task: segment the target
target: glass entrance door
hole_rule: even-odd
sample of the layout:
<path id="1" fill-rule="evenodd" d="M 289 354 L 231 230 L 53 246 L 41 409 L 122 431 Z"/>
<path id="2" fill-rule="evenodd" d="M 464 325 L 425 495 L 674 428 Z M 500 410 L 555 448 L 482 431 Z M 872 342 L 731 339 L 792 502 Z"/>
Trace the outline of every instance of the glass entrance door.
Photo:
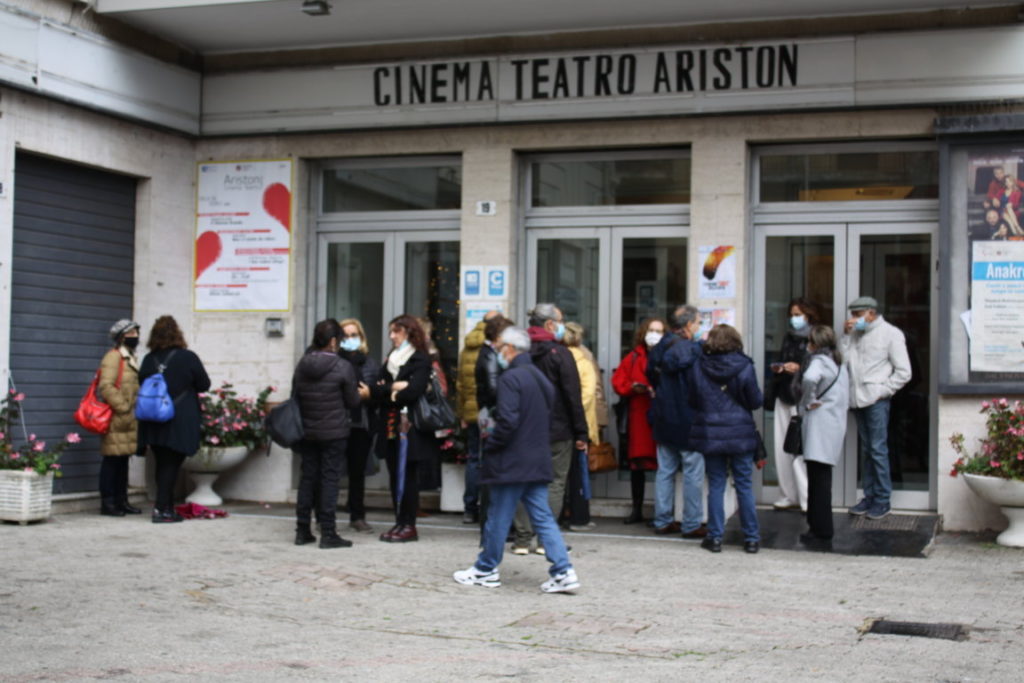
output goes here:
<path id="1" fill-rule="evenodd" d="M 395 316 L 406 313 L 429 319 L 432 324 L 432 337 L 440 352 L 442 365 L 452 380 L 457 363 L 458 345 L 458 300 L 459 250 L 458 231 L 376 231 L 372 232 L 321 233 L 316 317 L 357 318 L 363 323 L 373 357 L 382 359 L 389 349 L 386 325 Z"/>
<path id="2" fill-rule="evenodd" d="M 568 228 L 530 229 L 528 241 L 527 308 L 540 301 L 553 302 L 562 310 L 565 319 L 578 321 L 585 329 L 585 343 L 594 353 L 601 370 L 606 399 L 610 407 L 618 400 L 611 389 L 610 378 L 622 357 L 633 347 L 635 334 L 642 321 L 649 317 L 667 318 L 677 305 L 686 301 L 687 242 L 680 227 L 637 226 L 633 227 Z M 593 484 L 593 495 L 600 497 L 629 498 L 629 472 L 614 472 L 597 476 Z M 613 428 L 604 428 L 602 437 L 619 447 Z"/>
<path id="3" fill-rule="evenodd" d="M 855 296 L 870 295 L 878 300 L 883 317 L 905 333 L 913 370 L 913 380 L 892 398 L 889 432 L 889 446 L 893 477 L 893 506 L 908 509 L 927 509 L 934 507 L 931 494 L 933 480 L 931 432 L 932 378 L 932 317 L 934 286 L 932 275 L 934 226 L 926 224 L 832 224 L 826 225 L 770 226 L 758 228 L 755 282 L 762 283 L 755 297 L 755 357 L 762 372 L 776 360 L 787 329 L 789 300 L 800 295 L 817 302 L 824 309 L 824 321 L 840 332 L 848 314 L 846 307 Z M 842 464 L 835 468 L 833 479 L 833 503 L 838 506 L 855 504 L 860 494 L 856 426 L 852 414 L 848 422 L 846 445 Z M 764 470 L 761 502 L 770 503 L 779 496 L 774 456 Z M 762 425 L 770 455 L 774 450 L 774 413 L 765 410 Z"/>

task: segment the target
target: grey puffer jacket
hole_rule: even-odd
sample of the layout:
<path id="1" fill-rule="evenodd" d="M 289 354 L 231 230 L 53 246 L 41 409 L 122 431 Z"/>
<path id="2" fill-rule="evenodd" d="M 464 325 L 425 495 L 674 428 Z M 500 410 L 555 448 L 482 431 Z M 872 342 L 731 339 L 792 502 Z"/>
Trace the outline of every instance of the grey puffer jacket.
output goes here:
<path id="1" fill-rule="evenodd" d="M 350 410 L 359 406 L 358 383 L 355 371 L 351 363 L 328 351 L 310 350 L 300 359 L 293 377 L 293 391 L 299 403 L 305 435 L 303 439 L 313 441 L 326 441 L 348 438 L 351 427 Z"/>

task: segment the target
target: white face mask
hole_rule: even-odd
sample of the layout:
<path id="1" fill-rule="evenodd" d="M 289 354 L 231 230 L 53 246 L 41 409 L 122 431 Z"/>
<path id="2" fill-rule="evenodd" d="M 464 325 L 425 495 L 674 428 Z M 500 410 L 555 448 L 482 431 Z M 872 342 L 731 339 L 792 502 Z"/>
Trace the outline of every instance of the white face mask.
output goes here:
<path id="1" fill-rule="evenodd" d="M 807 322 L 805 316 L 801 315 L 795 315 L 790 318 L 790 323 L 794 330 L 798 331 L 803 329 L 807 326 Z"/>
<path id="2" fill-rule="evenodd" d="M 645 342 L 648 347 L 652 347 L 659 343 L 663 337 L 663 333 L 651 330 L 646 333 L 644 338 Z"/>

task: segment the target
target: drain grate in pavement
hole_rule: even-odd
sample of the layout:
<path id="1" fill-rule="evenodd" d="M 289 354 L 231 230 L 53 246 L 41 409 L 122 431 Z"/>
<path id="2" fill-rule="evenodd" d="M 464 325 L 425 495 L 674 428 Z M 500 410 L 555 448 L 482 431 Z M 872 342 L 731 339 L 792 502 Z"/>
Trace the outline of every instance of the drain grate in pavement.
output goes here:
<path id="1" fill-rule="evenodd" d="M 873 622 L 867 632 L 871 633 L 889 635 L 900 635 L 931 638 L 953 640 L 963 640 L 967 638 L 967 630 L 962 624 L 946 623 L 906 622 L 878 619 Z"/>
<path id="2" fill-rule="evenodd" d="M 886 517 L 878 520 L 871 520 L 864 516 L 856 517 L 851 523 L 850 528 L 861 530 L 873 530 L 915 531 L 917 529 L 919 517 L 915 515 L 895 515 L 891 514 Z"/>

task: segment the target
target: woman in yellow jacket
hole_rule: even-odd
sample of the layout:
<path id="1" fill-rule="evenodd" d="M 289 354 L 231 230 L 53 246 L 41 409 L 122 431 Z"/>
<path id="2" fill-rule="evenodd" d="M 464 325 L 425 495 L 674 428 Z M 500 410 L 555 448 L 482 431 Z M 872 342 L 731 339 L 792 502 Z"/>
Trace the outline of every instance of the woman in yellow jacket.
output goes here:
<path id="1" fill-rule="evenodd" d="M 580 379 L 582 403 L 587 424 L 590 445 L 600 443 L 598 413 L 598 390 L 600 375 L 597 364 L 591 352 L 582 345 L 584 330 L 580 323 L 568 322 L 565 326 L 565 333 L 562 340 L 574 357 Z M 588 470 L 583 464 L 580 457 L 574 457 L 570 467 L 568 493 L 570 514 L 569 527 L 571 531 L 586 531 L 596 527 L 590 520 L 589 501 L 584 494 L 584 478 L 589 476 Z"/>
<path id="2" fill-rule="evenodd" d="M 104 402 L 111 406 L 113 413 L 110 429 L 102 438 L 100 451 L 103 456 L 99 476 L 99 486 L 101 497 L 101 514 L 109 516 L 124 516 L 128 514 L 141 514 L 141 510 L 129 504 L 127 492 L 129 459 L 137 452 L 137 425 L 135 417 L 135 405 L 139 387 L 139 364 L 135 354 L 139 341 L 139 324 L 132 320 L 122 319 L 113 324 L 109 332 L 114 347 L 107 351 L 101 362 L 98 392 Z"/>

